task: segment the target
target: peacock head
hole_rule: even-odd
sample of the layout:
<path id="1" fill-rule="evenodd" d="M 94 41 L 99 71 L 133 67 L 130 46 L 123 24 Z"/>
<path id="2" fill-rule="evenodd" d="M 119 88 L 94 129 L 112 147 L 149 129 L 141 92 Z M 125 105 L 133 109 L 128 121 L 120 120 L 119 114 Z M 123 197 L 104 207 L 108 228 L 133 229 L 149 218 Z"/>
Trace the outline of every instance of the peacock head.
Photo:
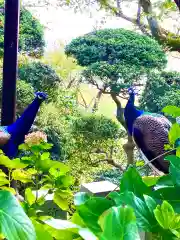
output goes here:
<path id="1" fill-rule="evenodd" d="M 130 97 L 129 99 L 134 105 L 135 95 L 137 95 L 137 93 L 134 87 L 130 87 L 129 89 L 128 87 L 128 92 Z"/>
<path id="2" fill-rule="evenodd" d="M 46 93 L 42 92 L 36 92 L 35 94 L 36 98 L 37 98 L 42 101 L 45 101 L 48 97 Z"/>

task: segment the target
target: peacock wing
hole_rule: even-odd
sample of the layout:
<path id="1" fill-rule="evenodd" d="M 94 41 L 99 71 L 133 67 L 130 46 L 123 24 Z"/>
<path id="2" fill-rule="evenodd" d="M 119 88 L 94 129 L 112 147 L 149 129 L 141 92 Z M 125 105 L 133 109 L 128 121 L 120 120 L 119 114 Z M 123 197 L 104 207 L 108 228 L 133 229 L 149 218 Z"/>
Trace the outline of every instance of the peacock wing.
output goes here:
<path id="1" fill-rule="evenodd" d="M 168 133 L 171 126 L 171 124 L 168 120 L 168 119 L 163 116 L 159 115 L 152 115 L 144 114 L 146 115 L 142 115 L 136 119 L 133 125 L 133 137 L 135 142 L 137 146 L 143 153 L 148 160 L 149 161 L 163 154 L 165 154 L 164 145 L 169 143 L 168 142 Z M 152 163 L 156 169 L 157 168 L 160 172 L 161 171 L 165 173 L 168 173 L 169 163 L 166 161 L 164 161 L 164 156 L 163 156 L 154 160 Z"/>

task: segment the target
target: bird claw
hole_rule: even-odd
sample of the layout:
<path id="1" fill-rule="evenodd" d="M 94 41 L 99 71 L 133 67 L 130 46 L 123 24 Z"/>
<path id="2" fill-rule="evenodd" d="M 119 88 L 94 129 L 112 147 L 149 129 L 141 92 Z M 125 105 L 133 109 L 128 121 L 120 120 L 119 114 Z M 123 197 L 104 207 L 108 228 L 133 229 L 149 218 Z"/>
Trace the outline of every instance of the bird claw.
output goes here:
<path id="1" fill-rule="evenodd" d="M 36 97 L 42 100 L 46 100 L 48 96 L 47 95 L 46 93 L 42 92 L 38 92 L 34 95 L 36 95 Z"/>

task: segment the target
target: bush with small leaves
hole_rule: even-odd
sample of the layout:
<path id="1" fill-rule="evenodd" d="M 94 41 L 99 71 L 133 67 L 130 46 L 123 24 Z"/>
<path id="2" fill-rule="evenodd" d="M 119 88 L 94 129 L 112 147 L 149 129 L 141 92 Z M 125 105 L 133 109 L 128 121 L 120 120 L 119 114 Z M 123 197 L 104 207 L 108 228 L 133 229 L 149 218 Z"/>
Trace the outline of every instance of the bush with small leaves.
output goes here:
<path id="1" fill-rule="evenodd" d="M 20 11 L 20 18 L 19 39 L 19 51 L 27 54 L 34 57 L 39 57 L 43 55 L 44 51 L 45 44 L 44 37 L 44 28 L 39 21 L 39 20 L 34 17 L 29 10 L 28 10 L 23 7 L 22 7 Z M 2 12 L 1 10 L 0 17 L 0 54 L 1 58 L 3 56 L 4 38 L 4 11 Z M 4 1 L 0 0 L 0 8 L 3 9 L 4 7 Z"/>
<path id="2" fill-rule="evenodd" d="M 51 96 L 49 97 L 54 96 L 54 89 L 57 84 L 61 81 L 55 70 L 49 65 L 47 65 L 38 61 L 39 62 L 31 62 L 27 64 L 23 65 L 20 66 L 19 69 L 18 73 L 19 79 L 25 80 L 28 83 L 32 85 L 36 92 L 37 91 L 42 91 L 46 92 Z"/>
<path id="3" fill-rule="evenodd" d="M 34 98 L 34 90 L 30 83 L 26 83 L 26 82 L 22 80 L 18 80 L 17 83 L 17 95 L 16 108 L 17 114 L 21 114 L 27 106 L 31 103 Z M 2 81 L 0 81 L 0 105 L 2 101 Z"/>
<path id="4" fill-rule="evenodd" d="M 153 112 L 161 112 L 162 108 L 163 108 L 168 105 L 172 105 L 179 106 L 180 104 L 180 93 L 179 95 L 180 87 L 180 74 L 177 72 L 161 72 L 159 73 L 152 73 L 148 76 L 146 85 L 142 94 L 140 98 L 140 107 L 148 111 Z"/>

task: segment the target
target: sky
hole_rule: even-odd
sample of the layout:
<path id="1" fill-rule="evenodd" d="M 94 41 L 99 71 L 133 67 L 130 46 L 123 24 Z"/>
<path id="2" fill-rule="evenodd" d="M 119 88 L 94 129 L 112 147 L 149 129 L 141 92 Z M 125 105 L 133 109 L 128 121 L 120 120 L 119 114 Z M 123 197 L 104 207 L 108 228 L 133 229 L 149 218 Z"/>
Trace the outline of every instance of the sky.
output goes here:
<path id="1" fill-rule="evenodd" d="M 48 7 L 50 8 L 34 8 L 29 9 L 35 14 L 42 24 L 46 26 L 45 33 L 46 46 L 46 50 L 50 50 L 54 48 L 55 44 L 56 44 L 60 41 L 66 44 L 74 38 L 87 33 L 93 30 L 96 26 L 100 26 L 104 28 L 120 28 L 133 29 L 132 24 L 120 18 L 112 17 L 107 17 L 103 11 L 96 11 L 94 8 L 92 11 L 93 13 L 91 18 L 88 13 L 74 13 L 74 10 L 67 9 Z M 168 69 L 171 70 L 180 71 L 180 56 L 171 52 L 168 56 L 169 61 L 168 62 Z M 128 6 L 123 9 L 127 15 L 132 15 L 132 10 L 134 10 L 136 6 L 131 6 L 131 11 Z M 172 21 L 165 21 L 166 26 L 173 27 Z M 104 24 L 100 24 L 100 21 L 104 19 L 102 18 L 105 17 L 105 21 Z"/>

